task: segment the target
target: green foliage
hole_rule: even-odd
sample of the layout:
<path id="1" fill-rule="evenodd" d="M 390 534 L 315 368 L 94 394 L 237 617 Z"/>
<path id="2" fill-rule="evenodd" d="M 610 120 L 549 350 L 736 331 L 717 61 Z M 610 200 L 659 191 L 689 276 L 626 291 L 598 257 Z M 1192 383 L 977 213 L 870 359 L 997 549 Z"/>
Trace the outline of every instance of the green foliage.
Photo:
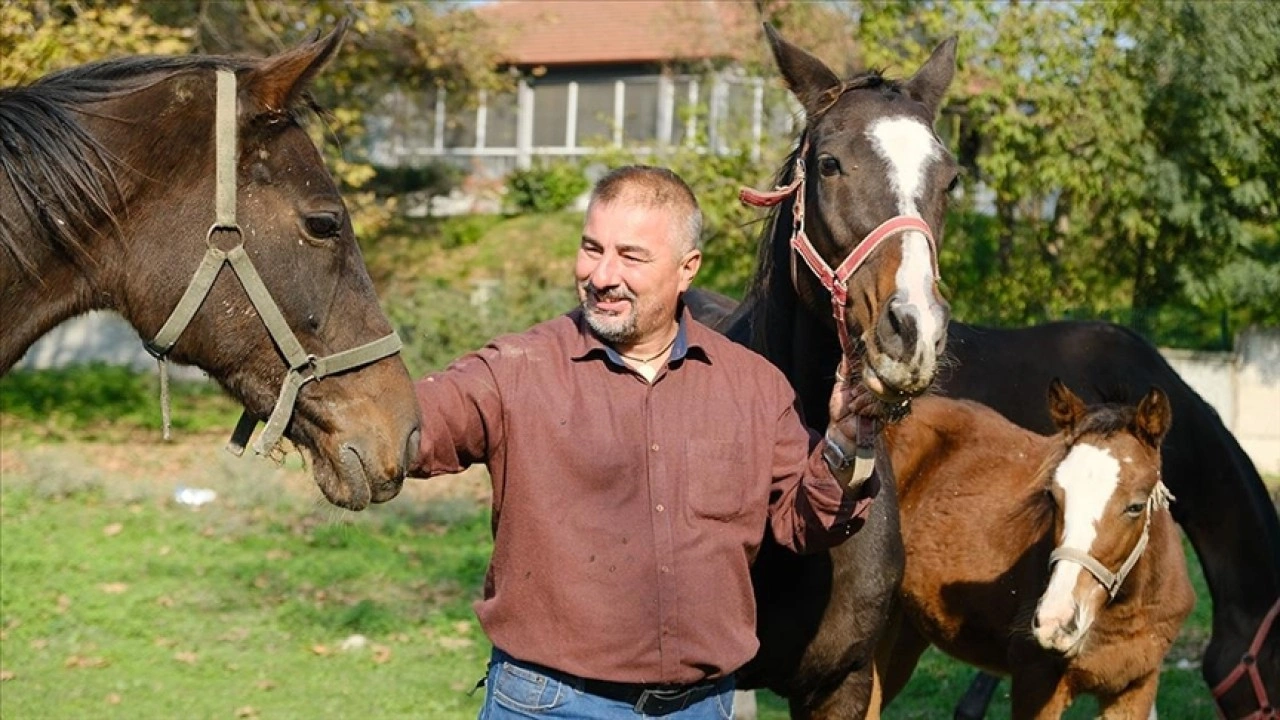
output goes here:
<path id="1" fill-rule="evenodd" d="M 419 166 L 375 167 L 374 174 L 365 187 L 375 192 L 381 197 L 420 192 L 430 195 L 445 195 L 454 189 L 463 180 L 463 171 L 456 165 L 444 162 L 434 162 Z"/>
<path id="2" fill-rule="evenodd" d="M 588 189 L 589 184 L 578 165 L 570 162 L 543 162 L 526 169 L 518 169 L 511 172 L 506 178 L 507 200 L 517 212 L 549 213 L 564 210 Z"/>
<path id="3" fill-rule="evenodd" d="M 133 431 L 159 431 L 161 424 L 158 377 L 150 373 L 138 373 L 126 367 L 96 363 L 54 370 L 17 370 L 0 377 L 0 414 L 34 423 L 35 436 L 44 441 L 101 437 L 121 436 Z M 175 381 L 170 384 L 173 429 L 180 431 L 196 431 L 233 427 L 240 407 L 214 385 L 207 382 Z"/>
<path id="4" fill-rule="evenodd" d="M 432 220 L 412 238 L 386 237 L 368 257 L 375 278 L 383 276 L 382 303 L 405 344 L 402 354 L 413 376 L 442 368 L 461 354 L 479 348 L 499 334 L 519 331 L 574 308 L 577 303 L 572 281 L 572 264 L 582 222 L 578 213 L 552 213 L 503 218 L 498 216 L 477 216 Z"/>

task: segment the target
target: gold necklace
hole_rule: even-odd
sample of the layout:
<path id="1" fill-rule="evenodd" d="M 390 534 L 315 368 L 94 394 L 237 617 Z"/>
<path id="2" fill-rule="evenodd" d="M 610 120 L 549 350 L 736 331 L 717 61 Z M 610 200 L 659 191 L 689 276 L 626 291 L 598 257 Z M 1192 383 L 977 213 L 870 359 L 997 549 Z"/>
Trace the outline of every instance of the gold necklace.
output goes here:
<path id="1" fill-rule="evenodd" d="M 642 358 L 624 354 L 620 352 L 618 353 L 620 357 L 635 362 L 646 365 L 667 353 L 672 347 L 678 336 L 678 332 L 659 352 L 647 358 Z"/>

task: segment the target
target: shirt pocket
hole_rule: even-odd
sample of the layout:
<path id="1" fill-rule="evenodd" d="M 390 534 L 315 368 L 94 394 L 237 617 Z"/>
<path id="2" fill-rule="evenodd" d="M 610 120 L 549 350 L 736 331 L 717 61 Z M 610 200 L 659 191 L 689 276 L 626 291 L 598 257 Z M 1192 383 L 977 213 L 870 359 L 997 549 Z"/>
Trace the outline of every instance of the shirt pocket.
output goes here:
<path id="1" fill-rule="evenodd" d="M 728 441 L 699 438 L 688 438 L 686 448 L 687 483 L 690 508 L 696 516 L 718 520 L 729 520 L 743 513 L 745 490 L 749 482 L 749 460 L 743 443 L 736 441 Z"/>

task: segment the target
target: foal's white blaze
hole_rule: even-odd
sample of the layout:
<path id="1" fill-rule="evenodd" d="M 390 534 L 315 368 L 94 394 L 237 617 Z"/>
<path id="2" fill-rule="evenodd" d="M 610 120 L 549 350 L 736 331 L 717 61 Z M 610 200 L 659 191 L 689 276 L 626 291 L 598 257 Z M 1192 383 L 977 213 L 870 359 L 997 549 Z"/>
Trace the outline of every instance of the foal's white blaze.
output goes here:
<path id="1" fill-rule="evenodd" d="M 1107 450 L 1083 443 L 1073 447 L 1056 470 L 1053 481 L 1063 492 L 1064 531 L 1061 545 L 1088 554 L 1096 537 L 1098 524 L 1109 500 L 1116 490 L 1120 479 L 1120 462 Z M 1075 646 L 1093 622 L 1097 603 L 1080 604 L 1073 594 L 1080 575 L 1089 572 L 1074 562 L 1062 561 L 1054 565 L 1050 581 L 1037 610 L 1038 627 L 1035 634 L 1042 645 L 1065 651 Z M 1106 593 L 1099 587 L 1094 588 L 1095 593 Z M 1075 627 L 1070 627 L 1074 617 Z"/>
<path id="2" fill-rule="evenodd" d="M 877 120 L 869 127 L 867 134 L 873 146 L 889 167 L 889 180 L 896 195 L 899 215 L 920 217 L 919 205 L 928 166 L 940 157 L 941 150 L 930 128 L 918 120 L 908 117 L 895 117 Z M 902 293 L 906 303 L 918 309 L 919 344 L 915 354 L 926 365 L 933 363 L 933 347 L 943 331 L 941 313 L 937 311 L 933 290 L 934 282 L 934 262 L 928 241 L 922 233 L 910 230 L 902 235 L 902 260 L 895 277 L 898 291 Z"/>

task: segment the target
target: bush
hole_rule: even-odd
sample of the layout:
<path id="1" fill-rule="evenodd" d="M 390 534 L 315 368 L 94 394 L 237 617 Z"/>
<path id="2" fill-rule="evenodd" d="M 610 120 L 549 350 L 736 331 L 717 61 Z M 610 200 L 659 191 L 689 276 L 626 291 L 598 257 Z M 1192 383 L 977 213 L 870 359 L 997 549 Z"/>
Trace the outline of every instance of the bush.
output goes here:
<path id="1" fill-rule="evenodd" d="M 562 162 L 543 164 L 510 173 L 507 178 L 507 195 L 516 212 L 553 212 L 565 209 L 590 186 L 578 165 Z"/>
<path id="2" fill-rule="evenodd" d="M 430 195 L 446 195 L 462 182 L 464 174 L 461 168 L 449 163 L 436 161 L 420 166 L 376 167 L 374 177 L 366 184 L 366 189 L 372 190 L 380 197 L 396 196 L 409 193 L 424 192 Z"/>

